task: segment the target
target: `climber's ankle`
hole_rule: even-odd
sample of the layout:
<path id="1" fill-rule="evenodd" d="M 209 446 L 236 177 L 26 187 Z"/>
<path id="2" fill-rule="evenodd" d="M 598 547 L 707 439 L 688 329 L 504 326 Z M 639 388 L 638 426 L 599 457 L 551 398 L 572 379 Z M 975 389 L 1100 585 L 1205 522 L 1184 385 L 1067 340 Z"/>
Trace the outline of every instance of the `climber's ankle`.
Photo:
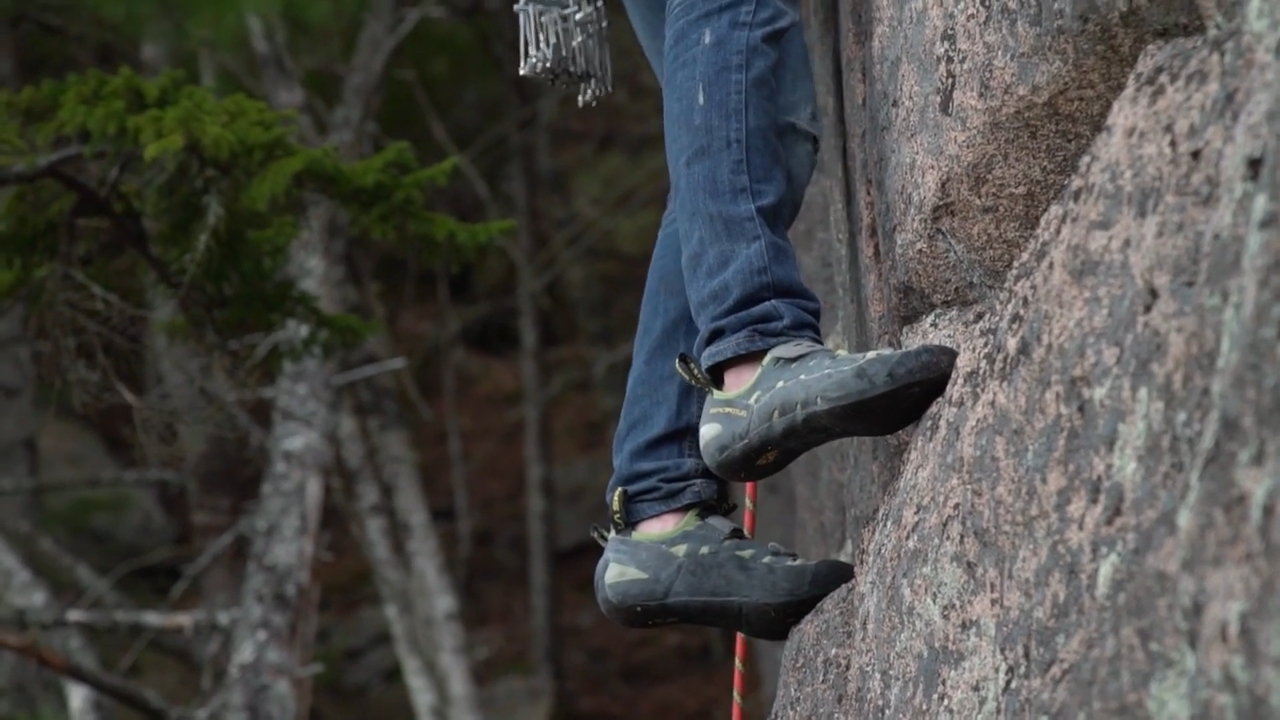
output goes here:
<path id="1" fill-rule="evenodd" d="M 635 524 L 634 531 L 642 533 L 660 533 L 674 529 L 685 519 L 689 512 L 688 508 L 683 508 L 645 519 Z"/>
<path id="2" fill-rule="evenodd" d="M 760 367 L 765 354 L 764 352 L 756 352 L 727 361 L 724 365 L 722 386 L 724 391 L 731 393 L 742 389 L 752 382 Z"/>

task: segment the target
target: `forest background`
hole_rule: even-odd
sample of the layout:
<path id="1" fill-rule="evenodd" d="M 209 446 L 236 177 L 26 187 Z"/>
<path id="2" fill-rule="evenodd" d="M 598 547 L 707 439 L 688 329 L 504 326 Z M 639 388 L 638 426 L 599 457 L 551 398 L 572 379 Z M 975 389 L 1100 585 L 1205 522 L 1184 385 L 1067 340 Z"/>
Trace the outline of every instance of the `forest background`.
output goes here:
<path id="1" fill-rule="evenodd" d="M 509 4 L 478 0 L 209 0 L 6 0 L 0 3 L 0 610 L 0 718 L 592 718 L 704 718 L 728 713 L 731 637 L 705 630 L 623 631 L 600 616 L 590 586 L 598 551 L 586 530 L 604 515 L 603 492 L 643 277 L 667 190 L 658 88 L 619 7 L 611 7 L 615 92 L 597 106 L 578 110 L 573 93 L 518 78 L 516 19 Z"/>

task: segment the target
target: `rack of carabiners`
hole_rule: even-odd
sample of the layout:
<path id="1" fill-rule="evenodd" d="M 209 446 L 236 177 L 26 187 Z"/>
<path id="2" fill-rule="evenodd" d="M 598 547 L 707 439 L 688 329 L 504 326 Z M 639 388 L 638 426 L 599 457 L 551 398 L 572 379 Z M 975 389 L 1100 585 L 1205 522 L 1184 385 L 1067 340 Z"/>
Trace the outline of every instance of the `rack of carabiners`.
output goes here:
<path id="1" fill-rule="evenodd" d="M 578 106 L 592 105 L 612 91 L 612 73 L 608 39 L 608 24 L 603 0 L 519 0 L 514 6 L 520 25 L 520 57 L 519 72 L 521 76 L 539 79 L 557 86 L 578 85 Z"/>

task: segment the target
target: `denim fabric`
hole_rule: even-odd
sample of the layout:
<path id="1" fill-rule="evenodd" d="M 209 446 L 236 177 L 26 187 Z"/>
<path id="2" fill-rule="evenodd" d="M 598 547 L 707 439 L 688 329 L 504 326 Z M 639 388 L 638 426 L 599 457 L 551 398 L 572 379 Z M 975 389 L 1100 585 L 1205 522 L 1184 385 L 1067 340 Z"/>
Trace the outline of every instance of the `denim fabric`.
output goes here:
<path id="1" fill-rule="evenodd" d="M 680 352 L 692 352 L 707 367 L 793 339 L 820 340 L 818 300 L 801 280 L 794 250 L 787 237 L 814 169 L 818 133 L 813 80 L 796 0 L 623 0 L 642 47 L 662 86 L 665 142 L 671 191 L 653 252 L 641 306 L 626 394 L 613 446 L 614 471 L 605 501 L 620 487 L 626 488 L 625 516 L 629 523 L 718 497 L 721 485 L 702 462 L 696 435 L 704 396 L 678 376 L 674 362 Z"/>

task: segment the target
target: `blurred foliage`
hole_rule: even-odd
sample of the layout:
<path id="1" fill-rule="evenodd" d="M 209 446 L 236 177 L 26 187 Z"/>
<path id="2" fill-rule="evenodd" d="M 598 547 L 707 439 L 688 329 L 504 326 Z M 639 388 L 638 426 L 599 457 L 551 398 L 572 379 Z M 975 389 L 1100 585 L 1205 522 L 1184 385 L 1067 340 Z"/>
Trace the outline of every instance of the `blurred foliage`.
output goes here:
<path id="1" fill-rule="evenodd" d="M 284 270 L 305 198 L 313 193 L 335 200 L 349 215 L 352 233 L 369 242 L 433 256 L 448 244 L 451 257 L 464 257 L 507 228 L 505 223 L 465 223 L 432 209 L 433 194 L 449 179 L 452 161 L 422 166 L 407 143 L 393 143 L 366 159 L 348 162 L 330 147 L 309 148 L 295 140 L 289 117 L 241 93 L 218 97 L 175 72 L 150 80 L 126 68 L 110 74 L 95 70 L 0 94 L 0 164 L 16 187 L 0 210 L 0 298 L 20 295 L 32 302 L 58 303 L 57 289 L 69 282 L 100 288 L 103 295 L 137 307 L 146 307 L 146 282 L 159 281 L 186 311 L 175 328 L 195 331 L 196 336 L 229 338 L 276 329 L 296 318 L 320 330 L 311 339 L 332 345 L 350 342 L 369 330 L 369 324 L 352 316 L 322 313 L 313 297 L 292 284 Z"/>
<path id="2" fill-rule="evenodd" d="M 67 153 L 48 169 L 0 190 L 0 265 L 5 295 L 33 301 L 36 358 L 50 405 L 76 394 L 68 410 L 85 413 L 130 464 L 163 464 L 176 423 L 192 421 L 191 412 L 153 389 L 149 331 L 158 320 L 152 290 L 168 284 L 181 307 L 169 327 L 227 354 L 214 361 L 252 413 L 262 412 L 274 365 L 255 356 L 282 322 L 295 316 L 324 326 L 331 343 L 369 331 L 369 317 L 385 318 L 396 352 L 404 354 L 427 402 L 435 409 L 444 349 L 460 344 L 465 354 L 458 380 L 471 427 L 481 428 L 466 449 L 485 538 L 484 561 L 520 577 L 507 528 L 517 526 L 518 452 L 503 452 L 518 415 L 510 411 L 520 388 L 513 358 L 518 346 L 511 255 L 493 236 L 505 229 L 488 218 L 516 214 L 514 147 L 522 147 L 543 318 L 549 392 L 564 393 L 551 413 L 554 463 L 600 447 L 615 411 L 590 401 L 588 384 L 621 392 L 626 364 L 600 365 L 631 338 L 647 258 L 662 212 L 665 183 L 659 90 L 618 5 L 611 8 L 616 93 L 596 107 L 578 110 L 570 97 L 516 76 L 514 18 L 510 2 L 439 0 L 442 15 L 424 20 L 396 50 L 370 113 L 369 159 L 351 163 L 293 140 L 291 118 L 262 106 L 262 76 L 245 34 L 244 11 L 258 13 L 309 94 L 305 110 L 320 129 L 340 89 L 367 0 L 0 0 L 0 84 L 22 89 L 0 99 L 0 175 Z M 310 193 L 325 193 L 350 211 L 356 224 L 345 265 L 360 286 L 359 316 L 327 316 L 283 277 L 286 244 L 297 227 L 300 206 Z M 501 631 L 476 670 L 483 680 L 522 667 L 524 627 L 487 609 L 508 607 L 524 586 L 491 581 L 470 584 L 467 623 Z M 370 602 L 367 567 L 352 560 L 351 543 L 338 540 L 336 561 L 317 564 L 327 608 L 321 626 Z M 326 717 L 347 717 L 399 697 L 391 683 L 368 692 L 326 682 L 319 678 L 316 705 Z M 80 533 L 106 508 L 90 503 L 46 508 Z M 163 686 L 189 681 L 162 655 L 153 674 L 139 668 L 138 680 Z M 436 422 L 416 435 L 426 462 L 444 467 Z M 120 545 L 99 540 L 85 557 L 105 569 L 125 554 Z M 124 577 L 119 586 L 132 595 L 150 597 L 149 570 Z M 437 282 L 448 287 L 459 335 L 447 332 Z M 569 686 L 574 697 L 617 692 L 588 672 L 590 687 Z M 229 489 L 257 481 L 254 472 L 230 472 L 220 480 Z M 144 75 L 161 67 L 187 72 L 145 80 L 122 66 Z M 337 650 L 321 642 L 316 656 L 328 667 Z M 128 524 L 129 531 L 154 542 L 145 525 Z M 444 258 L 455 262 L 438 275 L 433 265 Z"/>

